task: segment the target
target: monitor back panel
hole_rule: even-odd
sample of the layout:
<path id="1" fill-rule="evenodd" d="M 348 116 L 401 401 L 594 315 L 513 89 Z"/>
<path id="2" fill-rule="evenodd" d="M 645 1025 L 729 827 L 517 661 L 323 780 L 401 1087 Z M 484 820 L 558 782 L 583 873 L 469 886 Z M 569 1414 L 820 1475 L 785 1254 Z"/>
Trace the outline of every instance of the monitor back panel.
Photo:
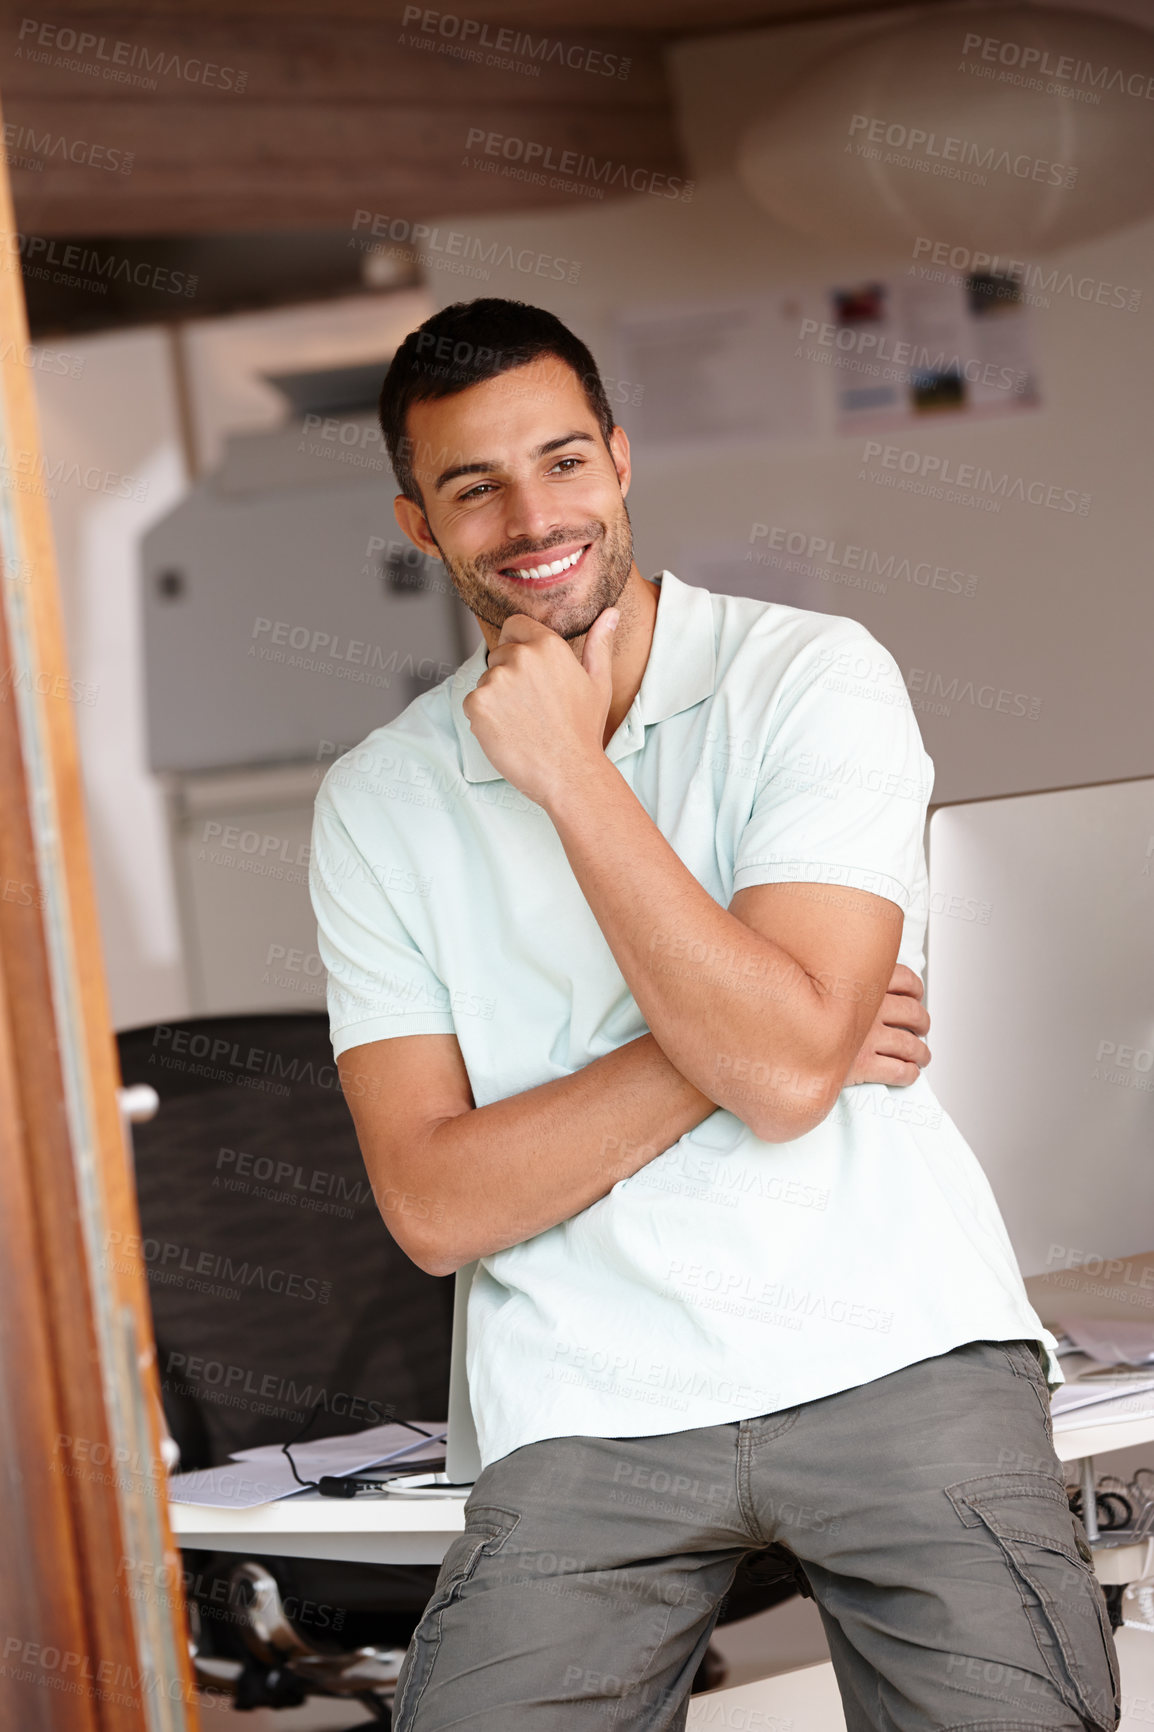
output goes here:
<path id="1" fill-rule="evenodd" d="M 951 805 L 937 809 L 929 826 L 930 915 L 927 948 L 927 1001 L 932 1019 L 929 1083 L 979 1159 L 993 1187 L 1024 1275 L 1049 1272 L 1100 1257 L 1118 1257 L 1154 1247 L 1154 778 Z"/>

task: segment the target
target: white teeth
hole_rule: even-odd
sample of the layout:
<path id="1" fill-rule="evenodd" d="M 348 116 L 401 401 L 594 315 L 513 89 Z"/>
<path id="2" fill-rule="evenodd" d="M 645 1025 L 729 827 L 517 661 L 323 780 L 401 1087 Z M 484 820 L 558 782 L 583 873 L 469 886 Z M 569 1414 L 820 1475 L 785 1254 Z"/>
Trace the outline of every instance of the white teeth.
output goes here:
<path id="1" fill-rule="evenodd" d="M 550 576 L 555 576 L 574 565 L 586 549 L 582 548 L 571 555 L 548 564 L 544 564 L 538 567 L 528 568 L 515 574 L 522 579 L 535 580 Z"/>

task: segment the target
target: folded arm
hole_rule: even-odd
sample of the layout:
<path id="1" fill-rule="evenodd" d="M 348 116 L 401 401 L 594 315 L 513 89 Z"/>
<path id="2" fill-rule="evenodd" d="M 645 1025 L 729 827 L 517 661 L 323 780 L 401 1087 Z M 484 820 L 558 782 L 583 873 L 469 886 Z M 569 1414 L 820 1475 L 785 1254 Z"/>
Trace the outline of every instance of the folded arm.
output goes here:
<path id="1" fill-rule="evenodd" d="M 823 1120 L 835 1101 L 886 993 L 899 948 L 904 915 L 896 904 L 871 892 L 831 885 L 787 883 L 757 885 L 737 892 L 728 910 L 721 907 L 686 868 L 613 764 L 605 757 L 549 792 L 547 808 L 577 879 L 652 1034 L 677 1070 L 766 1141 L 791 1140 Z"/>
<path id="2" fill-rule="evenodd" d="M 475 1106 L 460 1048 L 452 1034 L 429 1034 L 366 1043 L 342 1054 L 338 1067 L 378 1206 L 391 1233 L 409 1257 L 430 1274 L 445 1275 L 473 1260 L 519 1243 L 583 1211 L 667 1149 L 712 1113 L 717 1105 L 679 1073 L 648 1033 L 570 1075 L 479 1108 Z M 930 1056 L 923 1038 L 929 1027 L 918 976 L 900 966 L 846 1081 L 904 1086 L 915 1079 Z"/>
<path id="3" fill-rule="evenodd" d="M 766 862 L 765 877 L 822 878 L 801 862 L 842 862 L 881 891 L 820 883 L 754 883 L 737 891 L 729 909 L 721 907 L 687 868 L 604 750 L 612 688 L 609 608 L 588 631 L 580 664 L 557 634 L 522 614 L 507 618 L 484 673 L 462 707 L 494 768 L 547 812 L 581 889 L 657 1044 L 682 1076 L 767 1141 L 792 1140 L 821 1121 L 835 1102 L 886 992 L 900 944 L 904 913 L 888 893 L 904 894 L 924 813 L 918 776 L 925 760 L 908 703 L 879 705 L 841 692 L 844 681 L 827 682 L 829 655 L 813 654 L 782 702 L 773 744 L 781 764 L 812 761 L 815 745 L 826 745 L 848 772 L 827 801 L 791 794 L 797 777 L 769 777 L 743 834 L 738 863 L 743 872 Z M 883 675 L 882 696 L 905 695 L 893 658 L 870 640 L 868 666 Z"/>

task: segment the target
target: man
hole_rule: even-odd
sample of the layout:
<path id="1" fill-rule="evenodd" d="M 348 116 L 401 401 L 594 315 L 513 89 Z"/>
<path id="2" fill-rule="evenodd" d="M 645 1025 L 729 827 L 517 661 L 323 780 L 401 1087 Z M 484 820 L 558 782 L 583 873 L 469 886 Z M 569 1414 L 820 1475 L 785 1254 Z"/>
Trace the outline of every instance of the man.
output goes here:
<path id="1" fill-rule="evenodd" d="M 894 659 L 857 622 L 640 576 L 625 505 L 631 462 L 589 351 L 549 313 L 487 299 L 441 311 L 402 344 L 382 390 L 382 424 L 398 483 L 397 520 L 416 546 L 440 557 L 486 640 L 459 670 L 332 768 L 317 799 L 312 880 L 337 1058 L 371 1180 L 391 1232 L 419 1266 L 441 1276 L 479 1258 L 468 1314 L 468 1373 L 484 1465 L 405 1660 L 394 1709 L 397 1732 L 684 1727 L 689 1688 L 739 1560 L 770 1547 L 820 1607 L 851 1731 L 1114 1727 L 1118 1708 L 1114 1650 L 1081 1525 L 1070 1513 L 1049 1432 L 1048 1385 L 1061 1382 L 1053 1341 L 1029 1305 L 997 1207 L 976 1160 L 922 1078 L 928 1022 L 917 998 L 927 903 L 922 831 L 932 774 Z"/>

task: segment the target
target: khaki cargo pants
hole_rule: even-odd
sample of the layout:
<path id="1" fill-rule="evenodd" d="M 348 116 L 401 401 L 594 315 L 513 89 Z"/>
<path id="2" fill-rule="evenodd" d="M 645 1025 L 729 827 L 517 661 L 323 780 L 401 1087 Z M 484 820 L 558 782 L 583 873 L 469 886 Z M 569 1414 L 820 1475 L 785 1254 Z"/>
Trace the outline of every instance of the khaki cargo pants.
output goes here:
<path id="1" fill-rule="evenodd" d="M 394 1709 L 394 1732 L 673 1732 L 685 1726 L 690 1687 L 740 1558 L 754 1552 L 759 1572 L 791 1574 L 820 1608 L 850 1732 L 1105 1732 L 1118 1724 L 1117 1657 L 1081 1522 L 1070 1512 L 1049 1426 L 1049 1402 L 1036 1347 L 1027 1341 L 976 1341 L 841 1393 L 759 1418 L 645 1438 L 564 1437 L 526 1445 L 484 1469 L 466 1503 L 466 1530 L 450 1547 L 402 1668 Z"/>

